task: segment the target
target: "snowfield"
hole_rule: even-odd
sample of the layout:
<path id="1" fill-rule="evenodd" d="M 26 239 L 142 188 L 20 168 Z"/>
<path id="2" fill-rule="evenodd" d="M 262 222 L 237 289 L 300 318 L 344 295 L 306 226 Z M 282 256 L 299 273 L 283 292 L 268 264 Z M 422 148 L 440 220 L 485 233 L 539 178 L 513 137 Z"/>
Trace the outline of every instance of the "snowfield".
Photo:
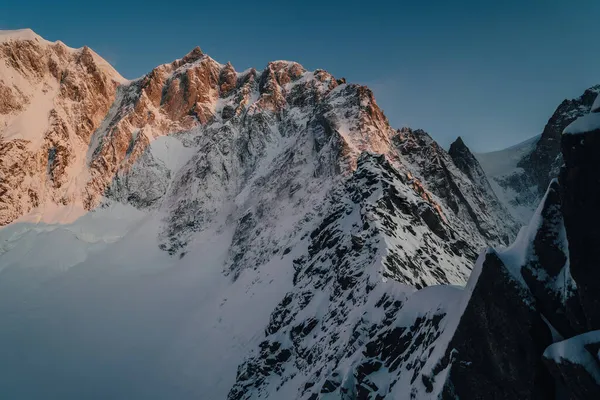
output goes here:
<path id="1" fill-rule="evenodd" d="M 259 274 L 250 269 L 233 282 L 223 274 L 222 268 L 233 232 L 204 232 L 185 258 L 179 260 L 158 249 L 156 237 L 159 226 L 156 216 L 144 214 L 129 206 L 114 205 L 88 214 L 70 224 L 44 224 L 16 223 L 1 229 L 0 313 L 4 322 L 0 327 L 0 341 L 12 344 L 3 348 L 0 362 L 4 377 L 0 384 L 0 393 L 11 398 L 198 398 L 225 398 L 235 379 L 235 373 L 248 348 L 256 346 L 258 336 L 268 322 L 269 314 L 291 284 L 291 278 L 275 264 L 265 265 Z"/>

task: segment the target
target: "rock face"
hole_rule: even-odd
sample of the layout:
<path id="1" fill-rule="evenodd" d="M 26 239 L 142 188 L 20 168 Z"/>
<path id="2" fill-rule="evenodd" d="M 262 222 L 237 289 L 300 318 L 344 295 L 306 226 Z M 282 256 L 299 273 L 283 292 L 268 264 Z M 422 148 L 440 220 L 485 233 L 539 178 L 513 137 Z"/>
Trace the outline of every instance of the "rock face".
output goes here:
<path id="1" fill-rule="evenodd" d="M 551 180 L 558 175 L 559 169 L 562 164 L 561 155 L 561 135 L 563 130 L 570 124 L 578 118 L 590 112 L 592 104 L 600 92 L 600 85 L 596 85 L 586 90 L 580 97 L 569 100 L 564 100 L 558 107 L 546 125 L 538 142 L 534 150 L 520 161 L 517 166 L 524 169 L 525 174 L 529 175 L 541 196 Z"/>
<path id="2" fill-rule="evenodd" d="M 561 193 L 561 187 L 555 179 L 550 185 L 547 192 L 540 205 L 540 219 L 532 222 L 539 224 L 534 238 L 531 253 L 521 271 L 522 276 L 537 302 L 537 307 L 554 328 L 566 335 L 574 335 L 585 331 L 585 323 L 577 290 L 577 286 L 571 275 L 571 270 L 569 260 L 569 252 L 562 210 Z"/>
<path id="3" fill-rule="evenodd" d="M 335 398 L 444 398 L 479 399 L 489 397 L 490 391 L 499 399 L 537 399 L 554 398 L 558 391 L 567 391 L 575 398 L 594 398 L 599 387 L 597 334 L 585 332 L 596 328 L 598 290 L 594 287 L 596 259 L 591 254 L 599 224 L 585 230 L 578 225 L 595 207 L 594 189 L 583 190 L 586 185 L 595 185 L 597 173 L 592 155 L 600 145 L 587 137 L 595 132 L 563 137 L 565 165 L 560 182 L 552 181 L 529 225 L 510 248 L 501 251 L 487 250 L 480 257 L 463 292 L 441 286 L 423 289 L 407 275 L 384 275 L 419 289 L 415 292 L 406 289 L 393 296 L 374 281 L 368 280 L 364 289 L 359 289 L 364 276 L 361 272 L 344 279 L 329 277 L 333 267 L 349 273 L 344 267 L 355 264 L 339 258 L 331 258 L 331 267 L 304 270 L 305 259 L 296 260 L 298 293 L 290 292 L 274 311 L 259 350 L 238 369 L 237 382 L 229 394 L 230 399 L 265 398 L 280 390 L 302 399 Z M 451 148 L 454 164 L 473 182 L 483 175 L 475 159 L 459 140 Z M 310 236 L 319 243 L 318 249 L 334 246 L 337 256 L 348 254 L 335 248 L 342 241 L 339 228 L 321 228 Z M 350 340 L 340 338 L 330 325 L 343 325 L 351 313 L 339 299 L 352 298 L 352 306 L 364 310 L 361 319 L 343 331 L 350 333 Z M 419 154 L 417 143 L 423 147 L 424 133 L 405 130 L 395 140 L 401 145 L 413 147 L 406 154 Z M 326 292 L 335 312 L 317 314 L 308 310 L 316 290 Z M 368 241 L 350 236 L 344 248 L 371 249 Z M 587 338 L 585 348 L 577 347 L 582 334 Z M 588 246 L 572 246 L 572 236 Z M 328 287 L 328 282 L 346 282 L 340 287 Z M 359 299 L 380 299 L 374 304 Z M 573 170 L 572 160 L 577 160 L 579 168 Z M 363 176 L 360 162 L 356 176 Z M 352 289 L 352 297 L 343 294 L 347 289 Z M 578 185 L 580 190 L 572 190 L 570 185 Z M 368 187 L 363 181 L 358 187 Z M 337 319 L 340 311 L 344 319 Z"/>
<path id="4" fill-rule="evenodd" d="M 491 391 L 496 399 L 549 399 L 554 397 L 554 387 L 547 384 L 550 377 L 543 364 L 540 355 L 552 341 L 550 331 L 543 321 L 540 312 L 533 307 L 525 306 L 534 302 L 527 290 L 519 281 L 512 276 L 509 270 L 495 253 L 489 251 L 482 263 L 477 280 L 445 356 L 438 368 L 447 368 L 444 363 L 451 363 L 443 390 L 443 398 L 479 399 L 488 397 Z"/>
<path id="5" fill-rule="evenodd" d="M 3 155 L 0 166 L 0 225 L 4 225 L 35 208 L 49 204 L 68 204 L 76 201 L 79 195 L 72 185 L 86 165 L 86 153 L 92 133 L 98 128 L 115 99 L 117 86 L 125 80 L 102 59 L 87 47 L 80 49 L 70 49 L 60 42 L 50 43 L 29 31 L 2 36 L 0 43 L 0 126 L 4 126 L 0 134 L 0 151 Z"/>
<path id="6" fill-rule="evenodd" d="M 501 205 L 489 184 L 478 163 L 464 143 L 460 140 L 461 151 L 457 151 L 458 141 L 454 143 L 449 152 L 444 151 L 427 133 L 421 130 L 413 130 L 409 128 L 402 128 L 394 138 L 394 142 L 400 153 L 400 160 L 411 166 L 412 173 L 427 185 L 428 189 L 437 196 L 458 216 L 464 221 L 469 221 L 470 229 L 478 232 L 489 242 L 508 245 L 511 239 L 515 237 L 518 230 L 518 225 L 504 206 Z"/>
<path id="7" fill-rule="evenodd" d="M 600 316 L 598 312 L 600 308 L 600 299 L 598 295 L 600 288 L 600 256 L 596 250 L 596 246 L 600 241 L 600 229 L 596 229 L 600 223 L 600 213 L 598 206 L 600 199 L 600 182 L 598 178 L 600 171 L 600 161 L 596 155 L 600 147 L 600 124 L 591 125 L 587 131 L 574 134 L 566 133 L 562 135 L 563 156 L 565 163 L 560 175 L 561 184 L 564 188 L 562 192 L 563 212 L 569 245 L 570 263 L 571 272 L 578 285 L 578 290 L 586 320 L 587 330 L 595 330 L 600 329 Z M 598 112 L 589 116 L 600 116 Z"/>
<path id="8" fill-rule="evenodd" d="M 384 154 L 407 174 L 419 176 L 413 180 L 413 188 L 432 205 L 433 211 L 422 212 L 437 235 L 447 235 L 448 217 L 443 209 L 445 201 L 450 207 L 449 211 L 478 230 L 473 245 L 482 246 L 484 242 L 505 243 L 516 233 L 515 224 L 501 207 L 484 210 L 485 206 L 469 177 L 458 171 L 446 153 L 430 139 L 412 151 L 403 133 L 392 130 L 368 88 L 344 83 L 321 69 L 310 73 L 297 63 L 282 61 L 271 62 L 261 73 L 253 69 L 238 74 L 231 64 L 219 64 L 196 48 L 181 59 L 158 67 L 143 77 L 128 83 L 88 48 L 73 50 L 60 43 L 50 43 L 28 31 L 5 35 L 2 44 L 7 79 L 12 80 L 3 86 L 5 116 L 8 125 L 1 143 L 3 179 L 2 214 L 1 225 L 30 212 L 54 207 L 75 206 L 89 210 L 98 206 L 107 197 L 148 209 L 160 207 L 170 216 L 160 236 L 160 246 L 172 254 L 181 253 L 192 235 L 208 226 L 223 205 L 238 195 L 259 165 L 271 157 L 270 150 L 285 151 L 290 158 L 294 147 L 311 145 L 316 156 L 315 175 L 330 178 L 347 174 L 355 168 L 359 154 L 364 151 Z M 178 134 L 186 147 L 203 148 L 177 174 L 145 151 L 155 139 L 170 134 Z M 416 153 L 428 149 L 441 154 L 442 164 L 435 172 L 406 161 L 420 157 Z M 48 119 L 35 128 L 16 124 L 30 112 L 44 113 L 32 106 L 47 98 Z M 438 181 L 450 178 L 454 181 L 441 190 Z M 298 163 L 306 160 L 307 156 L 295 156 Z M 277 184 L 292 185 L 292 178 Z M 284 141 L 291 144 L 290 149 L 282 149 Z M 293 167 L 292 176 L 302 168 Z M 493 198 L 487 193 L 484 202 Z"/>

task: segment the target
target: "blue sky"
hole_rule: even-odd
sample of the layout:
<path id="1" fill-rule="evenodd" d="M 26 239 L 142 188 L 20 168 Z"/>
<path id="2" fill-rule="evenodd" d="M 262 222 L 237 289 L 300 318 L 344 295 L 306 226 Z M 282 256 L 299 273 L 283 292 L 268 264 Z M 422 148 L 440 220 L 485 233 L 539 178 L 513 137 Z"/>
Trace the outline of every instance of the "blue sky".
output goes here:
<path id="1" fill-rule="evenodd" d="M 73 47 L 88 45 L 109 61 L 127 78 L 136 78 L 158 65 L 181 57 L 197 45 L 219 62 L 231 61 L 239 71 L 250 67 L 263 68 L 268 61 L 279 59 L 296 60 L 309 69 L 322 68 L 349 81 L 368 85 L 374 90 L 377 101 L 395 127 L 407 126 L 424 128 L 445 147 L 460 134 L 474 151 L 488 151 L 503 148 L 540 133 L 545 123 L 562 99 L 578 96 L 587 87 L 600 82 L 599 22 L 600 0 L 562 1 L 488 1 L 312 1 L 288 2 L 276 1 L 131 1 L 1 0 L 0 5 L 0 29 L 30 28 L 49 40 L 60 40 Z"/>

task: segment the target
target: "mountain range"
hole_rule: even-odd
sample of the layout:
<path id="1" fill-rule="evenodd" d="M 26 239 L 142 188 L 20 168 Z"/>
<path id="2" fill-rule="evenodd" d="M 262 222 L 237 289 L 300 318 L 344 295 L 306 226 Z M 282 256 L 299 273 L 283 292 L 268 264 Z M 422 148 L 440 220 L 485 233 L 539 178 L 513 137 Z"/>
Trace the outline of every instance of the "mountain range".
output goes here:
<path id="1" fill-rule="evenodd" d="M 598 310 L 591 247 L 599 232 L 581 227 L 597 219 L 598 184 L 592 177 L 599 165 L 590 152 L 596 149 L 595 126 L 579 122 L 597 114 L 599 85 L 559 105 L 540 136 L 500 152 L 474 155 L 460 137 L 446 151 L 424 130 L 391 127 L 370 89 L 290 61 L 272 61 L 262 70 L 236 71 L 231 63 L 221 64 L 196 48 L 180 59 L 159 66 L 138 79 L 128 81 L 90 48 L 73 49 L 60 42 L 48 42 L 30 30 L 0 31 L 0 228 L 0 338 L 2 344 L 0 395 L 9 398 L 396 399 L 483 398 L 492 390 L 499 399 L 550 398 L 564 391 L 579 399 L 598 392 L 598 353 Z"/>

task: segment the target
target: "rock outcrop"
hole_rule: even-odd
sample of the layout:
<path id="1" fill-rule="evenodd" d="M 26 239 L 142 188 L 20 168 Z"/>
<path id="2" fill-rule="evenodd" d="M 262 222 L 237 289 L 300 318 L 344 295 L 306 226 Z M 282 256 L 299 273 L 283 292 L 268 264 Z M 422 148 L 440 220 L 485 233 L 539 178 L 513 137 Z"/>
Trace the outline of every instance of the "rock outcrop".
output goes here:
<path id="1" fill-rule="evenodd" d="M 600 160 L 597 155 L 600 147 L 600 112 L 595 112 L 581 118 L 565 129 L 562 139 L 564 166 L 561 171 L 560 180 L 563 189 L 561 193 L 564 219 L 569 246 L 570 271 L 577 284 L 578 291 L 585 316 L 588 331 L 600 329 L 600 295 L 600 256 L 596 247 L 600 242 L 600 211 L 598 207 L 600 203 Z M 585 119 L 592 119 L 581 128 L 575 124 Z"/>
<path id="2" fill-rule="evenodd" d="M 592 104 L 600 92 L 600 85 L 596 85 L 588 89 L 578 98 L 563 101 L 558 107 L 548 121 L 533 151 L 520 161 L 517 166 L 523 169 L 526 175 L 528 175 L 531 181 L 537 188 L 540 195 L 544 193 L 544 189 L 548 186 L 550 180 L 556 177 L 562 164 L 561 141 L 561 135 L 563 131 L 567 126 L 580 117 L 590 112 Z"/>

